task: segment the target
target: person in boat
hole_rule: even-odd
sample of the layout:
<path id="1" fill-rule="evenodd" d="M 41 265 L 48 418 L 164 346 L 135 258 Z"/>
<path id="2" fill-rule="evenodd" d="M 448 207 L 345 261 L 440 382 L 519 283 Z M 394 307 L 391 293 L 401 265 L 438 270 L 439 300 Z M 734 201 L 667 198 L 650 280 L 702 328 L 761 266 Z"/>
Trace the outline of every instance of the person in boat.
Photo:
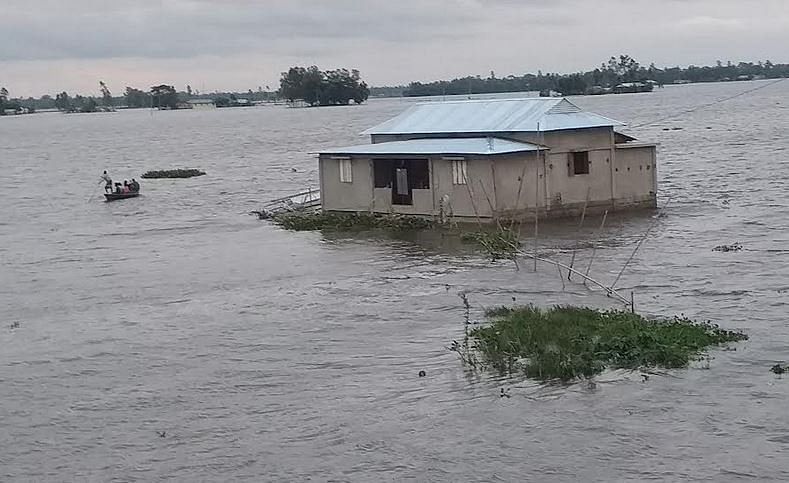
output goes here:
<path id="1" fill-rule="evenodd" d="M 130 191 L 130 190 L 127 179 L 126 181 L 125 179 L 123 183 L 122 193 L 129 193 Z"/>
<path id="2" fill-rule="evenodd" d="M 139 192 L 140 186 L 138 182 L 133 178 L 130 183 L 129 186 L 131 192 Z"/>
<path id="3" fill-rule="evenodd" d="M 120 182 L 116 182 L 115 185 L 115 193 L 118 194 L 122 193 L 122 186 Z"/>
<path id="4" fill-rule="evenodd" d="M 102 174 L 101 178 L 102 180 L 105 184 L 105 192 L 111 193 L 112 191 L 112 185 L 113 187 L 112 181 L 106 170 Z"/>

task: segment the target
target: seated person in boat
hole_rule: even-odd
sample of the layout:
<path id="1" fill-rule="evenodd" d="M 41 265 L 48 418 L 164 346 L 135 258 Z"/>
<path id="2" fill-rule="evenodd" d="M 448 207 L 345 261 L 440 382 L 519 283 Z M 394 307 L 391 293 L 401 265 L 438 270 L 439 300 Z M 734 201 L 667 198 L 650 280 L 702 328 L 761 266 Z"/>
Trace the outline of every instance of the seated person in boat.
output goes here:
<path id="1" fill-rule="evenodd" d="M 122 193 L 128 193 L 131 191 L 127 180 L 124 180 L 123 184 Z"/>
<path id="2" fill-rule="evenodd" d="M 120 182 L 116 182 L 115 185 L 115 193 L 118 194 L 122 193 L 122 185 Z"/>
<path id="3" fill-rule="evenodd" d="M 140 186 L 138 182 L 133 178 L 129 184 L 129 188 L 131 192 L 139 192 Z"/>

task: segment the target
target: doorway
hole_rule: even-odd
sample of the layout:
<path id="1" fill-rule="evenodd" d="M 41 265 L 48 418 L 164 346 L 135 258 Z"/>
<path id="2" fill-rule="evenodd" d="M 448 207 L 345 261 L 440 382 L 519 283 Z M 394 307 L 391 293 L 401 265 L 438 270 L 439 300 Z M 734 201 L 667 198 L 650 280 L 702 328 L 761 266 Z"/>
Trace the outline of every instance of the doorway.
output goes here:
<path id="1" fill-rule="evenodd" d="M 375 188 L 391 188 L 392 205 L 413 205 L 413 189 L 430 189 L 429 176 L 429 165 L 427 159 L 408 159 L 404 160 L 380 159 L 374 161 L 374 170 Z"/>

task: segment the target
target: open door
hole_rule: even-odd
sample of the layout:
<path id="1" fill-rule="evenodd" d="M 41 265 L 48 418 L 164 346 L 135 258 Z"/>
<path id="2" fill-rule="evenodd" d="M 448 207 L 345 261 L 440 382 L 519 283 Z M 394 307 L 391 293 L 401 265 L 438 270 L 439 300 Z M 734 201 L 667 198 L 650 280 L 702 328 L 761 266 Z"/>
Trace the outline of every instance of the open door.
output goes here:
<path id="1" fill-rule="evenodd" d="M 394 163 L 393 168 L 392 204 L 401 205 L 412 205 L 413 203 L 412 190 L 409 181 L 409 170 L 405 161 L 401 161 Z"/>

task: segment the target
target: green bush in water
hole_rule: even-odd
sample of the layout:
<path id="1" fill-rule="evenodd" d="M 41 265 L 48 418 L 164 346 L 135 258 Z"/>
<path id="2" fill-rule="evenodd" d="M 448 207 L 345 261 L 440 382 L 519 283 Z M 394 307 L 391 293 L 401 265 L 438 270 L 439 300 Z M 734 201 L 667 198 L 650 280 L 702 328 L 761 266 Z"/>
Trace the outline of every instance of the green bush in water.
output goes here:
<path id="1" fill-rule="evenodd" d="M 500 228 L 494 231 L 490 230 L 482 230 L 463 233 L 461 236 L 462 241 L 473 242 L 480 246 L 493 260 L 504 259 L 510 259 L 515 257 L 520 246 L 520 242 L 517 231 L 507 228 Z"/>
<path id="2" fill-rule="evenodd" d="M 469 329 L 468 336 L 472 340 L 471 349 L 480 355 L 482 361 L 503 372 L 522 370 L 527 376 L 545 380 L 556 379 L 566 381 L 581 377 L 590 377 L 608 368 L 636 369 L 653 367 L 668 368 L 682 368 L 701 357 L 707 347 L 748 339 L 744 333 L 725 330 L 710 323 L 699 323 L 683 317 L 661 320 L 648 319 L 636 314 L 617 310 L 606 311 L 568 306 L 558 306 L 544 311 L 531 305 L 512 308 L 502 307 L 486 311 L 490 324 Z M 477 360 L 467 354 L 461 354 L 464 360 Z M 458 350 L 459 346 L 456 342 L 453 350 Z"/>
<path id="3" fill-rule="evenodd" d="M 149 171 L 141 175 L 141 177 L 146 179 L 167 178 L 187 178 L 205 175 L 205 172 L 197 169 L 175 169 L 173 170 L 157 170 Z"/>
<path id="4" fill-rule="evenodd" d="M 412 216 L 390 215 L 379 215 L 368 213 L 338 212 L 308 211 L 297 211 L 278 214 L 273 217 L 274 222 L 286 229 L 298 231 L 315 230 L 333 230 L 342 231 L 366 229 L 383 229 L 399 231 L 403 230 L 424 229 L 432 227 L 433 223 L 427 219 Z"/>

